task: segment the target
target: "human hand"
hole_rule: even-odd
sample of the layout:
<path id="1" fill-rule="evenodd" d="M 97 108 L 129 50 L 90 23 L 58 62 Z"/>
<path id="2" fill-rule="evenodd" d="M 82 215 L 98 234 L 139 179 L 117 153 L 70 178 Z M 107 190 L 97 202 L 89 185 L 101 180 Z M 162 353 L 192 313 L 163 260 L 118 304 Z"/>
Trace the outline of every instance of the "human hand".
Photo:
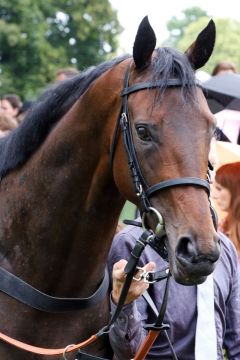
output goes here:
<path id="1" fill-rule="evenodd" d="M 123 259 L 114 264 L 113 269 L 112 276 L 113 282 L 112 299 L 115 304 L 117 304 L 118 303 L 121 292 L 125 279 L 126 275 L 124 271 L 125 265 L 126 267 L 127 261 Z M 149 288 L 149 284 L 144 282 L 143 280 L 139 281 L 137 281 L 133 279 L 129 289 L 128 294 L 125 300 L 124 305 L 128 304 L 135 300 L 144 293 L 145 290 Z M 153 262 L 149 262 L 142 268 L 148 271 L 152 271 L 155 267 L 155 263 Z M 140 273 L 138 271 L 135 275 L 137 279 Z"/>

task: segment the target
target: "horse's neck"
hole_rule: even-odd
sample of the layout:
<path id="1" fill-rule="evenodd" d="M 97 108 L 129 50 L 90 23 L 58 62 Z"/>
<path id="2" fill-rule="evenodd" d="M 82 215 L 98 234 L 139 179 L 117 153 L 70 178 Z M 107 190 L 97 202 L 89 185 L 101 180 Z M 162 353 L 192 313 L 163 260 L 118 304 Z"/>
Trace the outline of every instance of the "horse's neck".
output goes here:
<path id="1" fill-rule="evenodd" d="M 104 267 L 116 224 L 123 202 L 114 184 L 109 165 L 108 149 L 106 144 L 109 140 L 104 132 L 111 121 L 109 113 L 101 113 L 100 109 L 96 118 L 96 110 L 79 101 L 60 122 L 48 137 L 41 147 L 22 168 L 18 173 L 14 173 L 9 175 L 13 182 L 12 188 L 15 192 L 15 199 L 12 198 L 9 207 L 8 219 L 18 222 L 19 226 L 12 227 L 11 242 L 14 247 L 17 239 L 22 254 L 27 250 L 29 259 L 34 258 L 34 263 L 39 272 L 39 266 L 46 269 L 46 261 L 61 280 L 61 287 L 68 287 L 69 277 L 78 273 L 82 275 L 78 283 L 84 282 L 84 278 L 101 274 L 100 269 Z M 28 274 L 30 263 L 26 261 L 25 269 L 21 272 Z M 41 276 L 37 282 L 42 283 L 47 272 L 43 271 Z M 117 113 L 120 109 L 112 109 L 113 114 Z M 24 179 L 19 186 L 20 180 L 24 175 Z M 51 279 L 54 280 L 54 274 L 50 274 Z M 99 125 L 96 121 L 102 121 Z M 38 254 L 39 259 L 34 255 Z M 21 218 L 19 222 L 19 213 Z"/>

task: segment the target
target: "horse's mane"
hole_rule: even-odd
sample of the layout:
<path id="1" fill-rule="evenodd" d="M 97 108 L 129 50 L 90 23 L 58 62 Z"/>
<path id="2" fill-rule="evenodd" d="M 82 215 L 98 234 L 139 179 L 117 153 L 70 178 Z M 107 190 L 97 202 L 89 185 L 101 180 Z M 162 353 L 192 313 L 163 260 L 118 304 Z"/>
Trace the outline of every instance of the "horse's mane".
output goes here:
<path id="1" fill-rule="evenodd" d="M 38 148 L 44 141 L 46 137 L 54 126 L 66 113 L 86 90 L 98 77 L 109 69 L 126 59 L 130 55 L 124 55 L 113 60 L 107 61 L 95 67 L 91 67 L 73 78 L 63 81 L 57 85 L 53 86 L 45 91 L 36 102 L 32 109 L 31 109 L 22 123 L 7 136 L 0 139 L 0 179 L 2 179 L 5 175 L 18 166 L 24 163 Z"/>
<path id="2" fill-rule="evenodd" d="M 73 105 L 77 100 L 96 79 L 107 70 L 129 57 L 129 55 L 125 55 L 103 63 L 95 67 L 86 70 L 75 77 L 62 82 L 58 85 L 48 89 L 39 99 L 19 127 L 11 131 L 9 135 L 0 139 L 0 180 L 9 172 L 26 161 L 38 148 L 44 141 L 46 137 L 54 126 Z M 182 93 L 185 98 L 193 98 L 195 77 L 194 72 L 186 56 L 179 52 L 171 48 L 160 48 L 156 50 L 153 60 L 152 81 L 162 78 L 163 84 L 159 90 L 162 95 L 167 87 L 167 80 L 171 77 L 178 77 L 182 83 Z"/>

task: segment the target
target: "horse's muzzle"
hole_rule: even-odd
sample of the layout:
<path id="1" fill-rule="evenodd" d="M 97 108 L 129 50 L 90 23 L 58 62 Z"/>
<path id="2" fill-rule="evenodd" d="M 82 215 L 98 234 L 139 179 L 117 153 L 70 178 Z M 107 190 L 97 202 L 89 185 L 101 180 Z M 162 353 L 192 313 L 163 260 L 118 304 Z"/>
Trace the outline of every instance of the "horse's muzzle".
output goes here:
<path id="1" fill-rule="evenodd" d="M 179 237 L 175 253 L 175 264 L 173 274 L 175 279 L 179 282 L 186 285 L 190 285 L 198 283 L 201 283 L 205 280 L 206 276 L 212 273 L 215 267 L 217 261 L 220 255 L 220 244 L 218 239 L 214 239 L 211 244 L 213 245 L 207 247 L 207 249 L 203 252 L 203 245 L 201 249 L 196 242 L 191 235 Z"/>

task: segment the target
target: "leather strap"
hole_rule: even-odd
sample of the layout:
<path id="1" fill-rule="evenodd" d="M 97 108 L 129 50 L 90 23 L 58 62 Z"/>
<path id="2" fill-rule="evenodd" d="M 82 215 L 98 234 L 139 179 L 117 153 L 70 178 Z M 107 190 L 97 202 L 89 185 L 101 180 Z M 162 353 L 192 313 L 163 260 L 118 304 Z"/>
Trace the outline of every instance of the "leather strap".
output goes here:
<path id="1" fill-rule="evenodd" d="M 159 190 L 161 190 L 172 187 L 178 186 L 191 185 L 195 186 L 204 187 L 207 191 L 209 197 L 210 193 L 210 186 L 208 182 L 208 181 L 199 178 L 193 177 L 183 177 L 181 178 L 177 178 L 164 181 L 161 182 L 154 185 L 150 187 L 146 190 L 146 195 L 149 196 L 153 193 Z"/>
<path id="2" fill-rule="evenodd" d="M 169 269 L 168 266 L 165 270 L 153 272 L 149 272 L 147 278 L 146 276 L 146 280 L 150 283 L 154 283 L 162 280 L 167 278 L 168 277 L 168 273 Z"/>
<path id="3" fill-rule="evenodd" d="M 166 309 L 168 296 L 169 288 L 169 283 L 171 274 L 169 272 L 168 277 L 166 283 L 163 299 L 160 311 L 154 324 L 147 325 L 146 324 L 145 329 L 149 329 L 149 332 L 145 340 L 141 345 L 136 354 L 133 360 L 144 360 L 149 351 L 156 339 L 161 330 L 165 330 L 170 327 L 168 325 L 163 323 L 163 320 Z"/>
<path id="4" fill-rule="evenodd" d="M 98 339 L 98 335 L 93 335 L 88 339 L 85 341 L 78 344 L 70 345 L 65 348 L 53 349 L 43 348 L 30 345 L 17 340 L 10 337 L 1 333 L 0 334 L 0 339 L 11 345 L 16 347 L 22 350 L 36 354 L 43 355 L 61 355 L 77 350 L 86 346 L 92 343 Z"/>
<path id="5" fill-rule="evenodd" d="M 149 306 L 150 308 L 156 316 L 157 318 L 158 316 L 158 311 L 155 305 L 155 304 L 152 299 L 147 290 L 142 295 L 145 300 Z M 177 356 L 174 349 L 169 337 L 166 329 L 162 331 L 164 332 L 164 333 L 168 342 L 171 352 L 173 360 L 178 360 Z"/>
<path id="6" fill-rule="evenodd" d="M 127 263 L 124 270 L 126 276 L 121 292 L 117 306 L 108 324 L 101 329 L 97 334 L 99 336 L 109 333 L 111 327 L 114 323 L 122 310 L 127 295 L 134 275 L 136 270 L 137 264 L 142 253 L 144 249 L 147 244 L 148 239 L 151 234 L 151 232 L 147 230 L 145 230 L 137 241 L 131 253 L 130 258 Z"/>
<path id="7" fill-rule="evenodd" d="M 76 356 L 76 359 L 74 360 L 109 360 L 105 358 L 103 358 L 101 356 L 101 358 L 97 356 L 88 354 L 84 352 L 80 351 L 79 350 Z"/>
<path id="8" fill-rule="evenodd" d="M 98 303 L 103 299 L 107 292 L 109 287 L 109 276 L 107 268 L 105 270 L 104 278 L 101 284 L 94 294 L 89 297 L 85 298 L 65 298 L 53 297 L 42 292 L 36 289 L 18 277 L 9 272 L 1 267 L 0 268 L 0 291 L 1 291 L 30 307 L 42 311 L 54 313 L 81 310 L 94 305 Z"/>
<path id="9" fill-rule="evenodd" d="M 161 88 L 162 86 L 173 87 L 181 87 L 184 85 L 181 79 L 177 78 L 171 78 L 166 81 L 167 80 L 159 80 L 152 82 L 137 83 L 137 84 L 128 87 L 127 85 L 122 91 L 121 96 L 129 95 L 131 93 L 141 90 L 146 89 Z M 186 85 L 191 86 L 200 86 L 200 83 L 197 81 L 193 82 L 195 83 L 189 84 L 189 83 Z"/>
<path id="10" fill-rule="evenodd" d="M 159 334 L 159 331 L 157 330 L 150 330 L 147 336 L 137 352 L 133 360 L 144 360 L 148 352 L 154 343 L 156 339 Z"/>
<path id="11" fill-rule="evenodd" d="M 20 349 L 37 354 L 44 355 L 58 355 L 73 351 L 86 346 L 97 340 L 101 336 L 109 332 L 111 326 L 115 321 L 121 311 L 123 305 L 131 283 L 133 275 L 134 275 L 138 260 L 146 244 L 146 241 L 151 233 L 146 230 L 141 236 L 135 247 L 132 252 L 132 256 L 133 260 L 130 265 L 128 263 L 125 269 L 126 275 L 126 279 L 120 297 L 116 310 L 109 322 L 108 325 L 101 329 L 97 334 L 93 335 L 85 341 L 79 344 L 74 345 L 70 345 L 65 348 L 55 349 L 49 349 L 37 347 L 21 342 L 6 335 L 0 333 L 0 339 Z M 1 268 L 2 271 L 10 274 L 9 278 L 11 282 L 15 276 L 7 272 L 7 271 Z M 27 289 L 30 285 L 27 284 Z M 19 285 L 19 282 L 16 283 Z"/>

